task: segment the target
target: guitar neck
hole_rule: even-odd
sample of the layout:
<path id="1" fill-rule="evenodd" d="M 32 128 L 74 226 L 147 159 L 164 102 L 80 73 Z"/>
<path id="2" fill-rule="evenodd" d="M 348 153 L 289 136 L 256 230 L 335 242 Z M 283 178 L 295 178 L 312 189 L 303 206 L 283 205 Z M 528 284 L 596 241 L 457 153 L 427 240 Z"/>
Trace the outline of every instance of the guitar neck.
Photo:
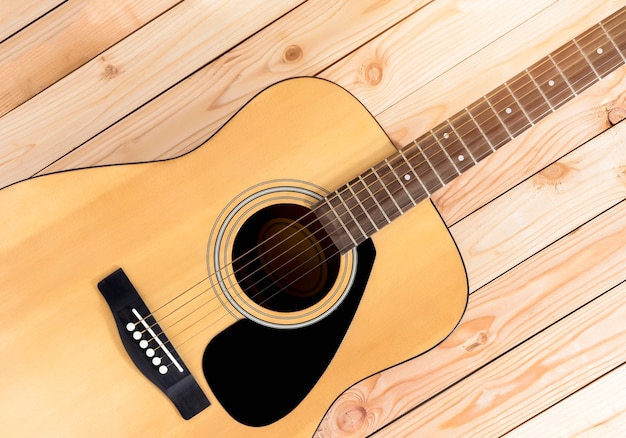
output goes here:
<path id="1" fill-rule="evenodd" d="M 617 12 L 570 41 L 473 103 L 338 189 L 317 203 L 313 210 L 339 250 L 343 253 L 355 247 L 383 227 L 544 118 L 622 65 L 626 62 L 626 7 Z"/>

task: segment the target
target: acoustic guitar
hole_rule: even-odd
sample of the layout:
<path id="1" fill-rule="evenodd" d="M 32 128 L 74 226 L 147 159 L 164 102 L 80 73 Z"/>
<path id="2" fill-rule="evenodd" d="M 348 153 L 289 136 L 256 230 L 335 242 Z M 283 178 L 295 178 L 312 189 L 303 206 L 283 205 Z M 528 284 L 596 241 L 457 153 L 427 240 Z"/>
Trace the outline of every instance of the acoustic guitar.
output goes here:
<path id="1" fill-rule="evenodd" d="M 165 436 L 311 436 L 335 397 L 357 381 L 429 350 L 453 331 L 465 310 L 468 290 L 465 271 L 455 243 L 428 196 L 621 65 L 626 58 L 626 12 L 622 9 L 400 150 L 396 150 L 378 124 L 356 99 L 333 83 L 311 77 L 283 81 L 261 92 L 200 148 L 174 160 L 74 170 L 23 181 L 0 190 L 0 255 L 2 376 L 1 429 L 4 436 L 88 436 L 92 435 Z"/>

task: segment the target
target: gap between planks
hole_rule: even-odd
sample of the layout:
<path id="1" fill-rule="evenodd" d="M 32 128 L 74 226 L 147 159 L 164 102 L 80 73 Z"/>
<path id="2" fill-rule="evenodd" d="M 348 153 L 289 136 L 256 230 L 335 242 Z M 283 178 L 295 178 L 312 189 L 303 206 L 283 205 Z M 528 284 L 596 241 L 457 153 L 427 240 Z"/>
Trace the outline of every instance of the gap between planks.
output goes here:
<path id="1" fill-rule="evenodd" d="M 471 294 L 467 310 L 460 324 L 447 340 L 431 351 L 415 359 L 360 382 L 342 394 L 330 409 L 323 422 L 319 436 L 334 436 L 341 437 L 362 436 L 379 428 L 395 418 L 439 393 L 444 388 L 452 387 L 463 378 L 567 315 L 596 298 L 599 292 L 610 289 L 623 279 L 623 267 L 626 262 L 626 230 L 623 219 L 626 215 L 626 202 L 617 200 L 614 206 L 608 206 L 606 212 L 597 207 L 595 212 L 598 216 L 580 224 L 574 232 L 564 227 L 549 241 L 544 242 L 544 248 L 509 270 L 496 275 L 494 279 Z M 626 137 L 626 124 L 615 127 L 616 132 L 607 132 L 585 145 L 589 160 L 615 146 L 605 137 L 620 138 Z M 339 428 L 344 418 L 351 417 L 363 419 L 355 433 L 347 433 Z M 533 190 L 533 182 L 529 180 L 521 184 Z M 520 206 L 531 211 L 534 204 Z M 527 247 L 519 253 L 532 253 Z M 624 185 L 621 180 L 614 183 Z"/>
<path id="2" fill-rule="evenodd" d="M 626 301 L 622 298 L 626 290 L 626 283 L 622 283 L 603 294 L 573 314 L 549 327 L 506 355 L 490 363 L 439 396 L 427 402 L 414 411 L 374 435 L 378 438 L 423 435 L 428 436 L 495 436 L 505 433 L 594 380 L 626 361 L 626 352 L 623 348 L 626 338 Z"/>

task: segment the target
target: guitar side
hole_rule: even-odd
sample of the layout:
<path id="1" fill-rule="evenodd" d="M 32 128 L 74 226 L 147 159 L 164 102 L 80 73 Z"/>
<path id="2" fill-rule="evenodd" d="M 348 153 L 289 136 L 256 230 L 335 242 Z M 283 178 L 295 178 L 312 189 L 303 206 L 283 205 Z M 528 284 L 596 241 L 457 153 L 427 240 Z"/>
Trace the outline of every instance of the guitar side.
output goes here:
<path id="1" fill-rule="evenodd" d="M 457 248 L 433 205 L 427 200 L 373 236 L 377 255 L 362 300 L 341 345 L 323 375 L 305 399 L 283 419 L 261 428 L 240 425 L 225 412 L 203 377 L 202 356 L 208 341 L 243 316 L 233 307 L 178 351 L 212 404 L 189 421 L 183 420 L 169 401 L 138 372 L 123 349 L 110 312 L 95 284 L 120 266 L 128 274 L 150 308 L 155 309 L 207 276 L 207 246 L 211 229 L 217 224 L 225 207 L 240 194 L 261 183 L 280 180 L 306 181 L 331 191 L 394 151 L 389 139 L 358 101 L 335 85 L 318 79 L 303 78 L 282 82 L 261 93 L 202 147 L 178 159 L 153 163 L 96 168 L 61 173 L 26 181 L 0 191 L 0 279 L 4 299 L 0 305 L 0 344 L 5 355 L 0 371 L 7 377 L 0 400 L 4 421 L 1 429 L 9 435 L 138 434 L 201 436 L 311 436 L 331 403 L 343 391 L 361 379 L 424 352 L 445 338 L 461 318 L 467 299 L 467 279 Z"/>

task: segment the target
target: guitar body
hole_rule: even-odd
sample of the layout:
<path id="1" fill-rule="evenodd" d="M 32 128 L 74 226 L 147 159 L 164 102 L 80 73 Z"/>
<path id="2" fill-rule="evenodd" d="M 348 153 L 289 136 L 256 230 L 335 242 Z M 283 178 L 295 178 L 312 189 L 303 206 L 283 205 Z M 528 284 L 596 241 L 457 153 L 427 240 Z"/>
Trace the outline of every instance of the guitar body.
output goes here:
<path id="1" fill-rule="evenodd" d="M 372 236 L 357 249 L 341 256 L 320 278 L 332 275 L 326 297 L 304 308 L 269 309 L 247 297 L 231 269 L 239 229 L 264 208 L 285 203 L 306 207 L 393 152 L 392 144 L 371 115 L 348 93 L 331 83 L 311 78 L 288 80 L 266 90 L 248 104 L 208 142 L 191 153 L 170 161 L 102 167 L 53 174 L 16 184 L 0 191 L 0 347 L 3 353 L 1 407 L 3 436 L 312 436 L 329 406 L 343 391 L 365 377 L 425 352 L 451 333 L 466 308 L 467 280 L 461 258 L 444 223 L 430 201 L 425 201 Z M 256 334 L 308 330 L 309 338 L 294 335 L 295 342 L 319 340 L 313 329 L 336 315 L 337 324 L 322 331 L 336 337 L 337 347 L 321 365 L 319 375 L 307 376 L 306 366 L 290 372 L 312 383 L 285 413 L 256 419 L 245 412 L 232 415 L 236 407 L 222 404 L 219 392 L 228 393 L 228 379 L 254 383 L 265 379 L 254 362 L 265 360 L 262 355 L 239 367 L 218 366 L 232 339 L 234 350 L 244 350 L 246 337 L 232 328 L 248 319 L 249 329 Z M 156 318 L 211 404 L 189 420 L 184 420 L 164 394 L 138 371 L 123 346 L 109 306 L 98 290 L 97 283 L 121 267 Z M 259 385 L 255 394 L 246 394 L 248 384 L 235 386 L 238 393 L 230 398 L 251 400 L 251 410 L 255 405 L 279 403 L 271 390 L 259 395 L 258 388 L 272 388 L 272 384 Z M 284 353 L 292 348 L 279 343 L 273 348 Z"/>

